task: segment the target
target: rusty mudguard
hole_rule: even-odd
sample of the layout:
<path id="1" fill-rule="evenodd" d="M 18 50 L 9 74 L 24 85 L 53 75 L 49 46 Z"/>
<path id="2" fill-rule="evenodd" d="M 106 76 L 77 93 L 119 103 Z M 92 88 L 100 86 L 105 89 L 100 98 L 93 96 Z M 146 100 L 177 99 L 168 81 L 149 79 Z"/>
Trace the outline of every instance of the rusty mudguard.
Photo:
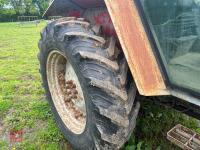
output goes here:
<path id="1" fill-rule="evenodd" d="M 138 89 L 141 95 L 149 96 L 164 95 L 168 95 L 169 93 L 165 84 L 164 79 L 155 56 L 154 55 L 153 51 L 144 27 L 139 13 L 134 1 L 126 0 L 66 0 L 54 0 L 44 15 L 45 16 L 66 16 L 85 17 L 83 11 L 90 9 L 99 9 L 100 8 L 106 12 L 107 12 L 112 21 L 108 22 L 113 25 L 116 32 L 124 53 L 133 76 Z M 102 23 L 103 26 L 107 23 Z M 92 14 L 93 12 L 89 13 Z"/>

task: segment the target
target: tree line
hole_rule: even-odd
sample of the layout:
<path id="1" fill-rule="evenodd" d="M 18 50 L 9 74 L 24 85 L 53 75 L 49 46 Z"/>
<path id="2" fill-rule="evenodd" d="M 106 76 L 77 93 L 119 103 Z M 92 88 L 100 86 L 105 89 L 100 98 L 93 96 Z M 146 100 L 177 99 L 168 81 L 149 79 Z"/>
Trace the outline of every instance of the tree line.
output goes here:
<path id="1" fill-rule="evenodd" d="M 0 22 L 11 21 L 17 21 L 17 17 L 20 16 L 36 16 L 41 17 L 47 8 L 49 4 L 49 0 L 0 0 Z"/>

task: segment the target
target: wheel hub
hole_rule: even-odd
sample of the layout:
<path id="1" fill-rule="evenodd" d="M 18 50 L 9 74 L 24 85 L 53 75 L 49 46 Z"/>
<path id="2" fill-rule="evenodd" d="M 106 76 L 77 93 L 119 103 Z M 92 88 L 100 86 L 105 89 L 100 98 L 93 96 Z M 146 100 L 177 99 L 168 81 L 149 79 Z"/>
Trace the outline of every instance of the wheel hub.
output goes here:
<path id="1" fill-rule="evenodd" d="M 76 74 L 72 66 L 65 56 L 63 56 L 60 52 L 56 51 L 52 51 L 49 55 L 47 62 L 47 77 L 49 88 L 51 95 L 53 101 L 58 113 L 66 126 L 69 129 L 76 134 L 80 134 L 84 131 L 86 123 L 86 110 L 85 101 L 80 83 Z"/>

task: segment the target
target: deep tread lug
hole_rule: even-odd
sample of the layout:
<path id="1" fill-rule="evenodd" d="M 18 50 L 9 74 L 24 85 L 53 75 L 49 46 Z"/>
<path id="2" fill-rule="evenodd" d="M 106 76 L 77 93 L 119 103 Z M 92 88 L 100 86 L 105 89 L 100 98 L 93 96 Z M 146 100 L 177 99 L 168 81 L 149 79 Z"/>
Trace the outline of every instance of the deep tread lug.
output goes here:
<path id="1" fill-rule="evenodd" d="M 117 63 L 118 62 L 112 61 L 98 54 L 93 53 L 84 51 L 80 51 L 79 54 L 80 54 L 82 58 L 86 58 L 88 59 L 95 60 L 106 65 L 108 67 L 116 71 L 120 70 L 119 69 L 119 67 Z"/>
<path id="2" fill-rule="evenodd" d="M 122 88 L 124 88 L 126 84 L 127 79 L 128 65 L 125 59 L 126 58 L 122 59 L 121 63 L 120 64 L 120 71 L 119 78 Z"/>
<path id="3" fill-rule="evenodd" d="M 126 113 L 127 115 L 131 112 L 132 106 L 133 108 L 135 98 L 136 96 L 136 90 L 135 85 L 131 85 L 129 90 L 128 93 L 128 99 L 126 103 L 125 104 Z"/>
<path id="4" fill-rule="evenodd" d="M 119 130 L 117 131 L 119 132 L 111 134 L 105 133 L 105 132 L 100 125 L 97 125 L 97 127 L 99 131 L 101 134 L 101 138 L 105 141 L 113 144 L 116 145 L 116 149 L 119 149 L 123 144 L 126 140 L 125 138 L 120 136 L 122 134 L 121 132 L 123 131 Z"/>
<path id="5" fill-rule="evenodd" d="M 121 115 L 117 112 L 111 108 L 112 109 L 107 109 L 99 108 L 100 114 L 101 114 L 111 119 L 112 122 L 116 123 L 116 124 L 125 128 L 129 126 L 129 122 L 128 118 Z"/>
<path id="6" fill-rule="evenodd" d="M 105 44 L 105 40 L 101 37 L 97 36 L 82 32 L 68 32 L 64 34 L 66 35 L 64 36 L 74 36 L 87 38 L 95 40 L 101 43 L 101 44 Z"/>
<path id="7" fill-rule="evenodd" d="M 71 24 L 79 24 L 85 26 L 85 27 L 89 27 L 90 24 L 89 23 L 84 21 L 83 23 L 83 21 L 73 20 L 67 20 L 69 21 L 65 21 L 57 23 L 56 24 L 55 26 L 61 26 Z"/>
<path id="8" fill-rule="evenodd" d="M 111 36 L 108 48 L 106 50 L 110 59 L 111 58 L 115 55 L 115 50 L 116 40 L 113 36 L 112 38 Z"/>
<path id="9" fill-rule="evenodd" d="M 93 30 L 95 34 L 98 35 L 100 32 L 101 26 L 100 25 L 96 25 L 92 27 L 92 32 Z"/>
<path id="10" fill-rule="evenodd" d="M 125 101 L 129 98 L 128 97 L 126 91 L 118 89 L 118 88 L 108 81 L 104 81 L 93 78 L 89 78 L 91 79 L 90 83 L 91 85 L 99 88 L 106 92 L 108 94 L 110 94 L 117 98 L 120 98 Z"/>

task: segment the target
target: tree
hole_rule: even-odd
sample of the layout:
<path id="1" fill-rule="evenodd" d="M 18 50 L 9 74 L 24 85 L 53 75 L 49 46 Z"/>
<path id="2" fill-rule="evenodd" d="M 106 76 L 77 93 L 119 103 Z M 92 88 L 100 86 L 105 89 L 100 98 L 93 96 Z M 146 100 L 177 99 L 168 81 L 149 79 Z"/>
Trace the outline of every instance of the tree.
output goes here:
<path id="1" fill-rule="evenodd" d="M 43 15 L 43 14 L 47 8 L 49 4 L 49 0 L 33 0 L 33 2 L 37 7 L 39 11 L 39 14 L 42 15 Z"/>
<path id="2" fill-rule="evenodd" d="M 6 5 L 8 4 L 8 1 L 6 0 L 0 0 L 0 7 L 1 9 Z"/>
<path id="3" fill-rule="evenodd" d="M 9 0 L 9 4 L 12 6 L 16 13 L 17 15 L 18 13 L 18 15 L 23 13 L 24 11 L 23 4 L 23 0 Z"/>
<path id="4" fill-rule="evenodd" d="M 15 21 L 17 20 L 17 16 L 22 15 L 42 16 L 46 9 L 47 9 L 49 0 L 0 0 L 0 21 Z"/>
<path id="5" fill-rule="evenodd" d="M 42 15 L 45 11 L 47 9 L 49 0 L 7 0 L 16 12 L 16 14 L 23 14 L 30 15 L 33 10 L 34 10 L 34 15 L 37 10 L 38 13 L 36 14 Z M 1 1 L 7 1 L 5 0 L 0 0 Z"/>
<path id="6" fill-rule="evenodd" d="M 31 14 L 30 11 L 30 10 L 34 4 L 33 4 L 32 0 L 23 0 L 24 8 L 26 16 L 27 15 Z"/>

